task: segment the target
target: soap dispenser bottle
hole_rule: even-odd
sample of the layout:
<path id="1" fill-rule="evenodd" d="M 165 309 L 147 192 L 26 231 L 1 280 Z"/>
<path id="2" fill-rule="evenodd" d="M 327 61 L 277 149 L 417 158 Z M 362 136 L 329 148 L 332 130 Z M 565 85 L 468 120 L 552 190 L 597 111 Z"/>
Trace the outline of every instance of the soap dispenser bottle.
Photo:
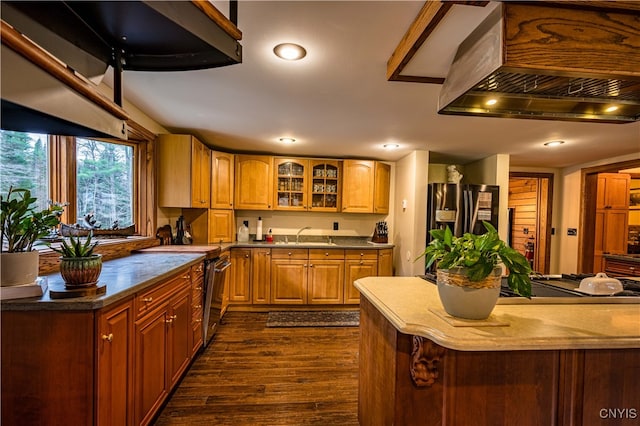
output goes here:
<path id="1" fill-rule="evenodd" d="M 238 232 L 237 238 L 238 242 L 248 242 L 249 238 L 249 234 L 248 221 L 243 221 L 243 224 L 239 227 Z"/>

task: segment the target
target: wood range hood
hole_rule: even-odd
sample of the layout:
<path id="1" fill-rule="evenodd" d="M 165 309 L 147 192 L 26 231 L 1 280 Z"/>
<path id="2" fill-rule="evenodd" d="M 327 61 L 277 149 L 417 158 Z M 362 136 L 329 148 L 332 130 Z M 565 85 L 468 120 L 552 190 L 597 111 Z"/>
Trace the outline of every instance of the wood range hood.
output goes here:
<path id="1" fill-rule="evenodd" d="M 506 2 L 499 4 L 485 20 L 460 45 L 440 93 L 438 111 L 442 114 L 615 123 L 628 123 L 640 120 L 640 17 L 637 10 L 587 8 L 570 1 L 567 6 L 542 2 L 510 3 Z M 493 99 L 493 105 L 486 103 Z"/>
<path id="2" fill-rule="evenodd" d="M 230 1 L 230 20 L 221 14 L 209 1 L 192 1 L 4 1 L 0 3 L 2 19 L 1 81 L 2 109 L 2 129 L 88 137 L 112 137 L 126 139 L 126 120 L 130 117 L 122 107 L 122 71 L 185 71 L 233 65 L 242 62 L 241 32 L 237 29 L 237 1 Z M 96 88 L 109 67 L 113 67 L 114 77 L 113 100 Z"/>

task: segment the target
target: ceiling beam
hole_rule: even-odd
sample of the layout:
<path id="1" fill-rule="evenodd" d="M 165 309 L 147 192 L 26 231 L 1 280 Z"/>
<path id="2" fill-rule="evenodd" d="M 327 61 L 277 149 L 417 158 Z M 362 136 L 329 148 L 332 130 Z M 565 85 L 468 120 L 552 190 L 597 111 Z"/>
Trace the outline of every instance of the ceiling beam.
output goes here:
<path id="1" fill-rule="evenodd" d="M 411 60 L 415 54 L 448 12 L 454 4 L 461 4 L 479 6 L 484 6 L 490 2 L 487 1 L 426 1 L 419 13 L 411 25 L 394 51 L 387 63 L 387 77 L 388 81 L 405 81 L 443 84 L 444 78 L 436 77 L 402 76 L 401 73 L 404 68 Z"/>

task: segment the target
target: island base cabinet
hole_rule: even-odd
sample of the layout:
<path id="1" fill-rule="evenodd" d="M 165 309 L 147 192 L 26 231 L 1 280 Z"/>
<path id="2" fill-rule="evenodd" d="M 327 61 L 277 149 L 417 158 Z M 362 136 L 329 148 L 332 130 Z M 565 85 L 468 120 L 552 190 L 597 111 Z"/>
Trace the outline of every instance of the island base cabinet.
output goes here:
<path id="1" fill-rule="evenodd" d="M 484 351 L 458 351 L 445 348 L 425 338 L 401 333 L 364 297 L 360 305 L 360 328 L 361 332 L 358 413 L 360 425 L 446 425 L 450 426 L 465 425 L 485 426 L 502 425 L 534 426 L 541 425 L 636 425 L 640 416 L 639 396 L 640 387 L 640 349 Z"/>

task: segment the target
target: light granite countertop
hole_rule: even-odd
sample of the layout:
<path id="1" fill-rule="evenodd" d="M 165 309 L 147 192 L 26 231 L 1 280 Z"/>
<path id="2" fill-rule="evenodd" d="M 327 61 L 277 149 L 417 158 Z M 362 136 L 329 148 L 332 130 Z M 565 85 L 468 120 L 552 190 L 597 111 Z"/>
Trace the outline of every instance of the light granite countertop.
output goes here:
<path id="1" fill-rule="evenodd" d="M 0 309 L 5 310 L 92 310 L 101 308 L 117 302 L 146 288 L 156 284 L 174 274 L 180 270 L 203 261 L 205 258 L 204 254 L 198 253 L 181 254 L 173 253 L 164 253 L 160 254 L 150 253 L 143 253 L 103 262 L 103 266 L 98 285 L 106 284 L 106 293 L 101 295 L 80 297 L 65 299 L 50 299 L 48 290 L 42 297 L 7 300 L 3 300 L 0 305 Z M 64 282 L 59 272 L 45 276 L 49 287 L 56 285 L 63 286 Z"/>
<path id="2" fill-rule="evenodd" d="M 488 320 L 466 320 L 454 319 L 444 312 L 438 296 L 437 287 L 417 277 L 367 277 L 355 281 L 355 285 L 364 297 L 375 306 L 398 331 L 405 334 L 423 336 L 444 347 L 456 350 L 469 351 L 551 350 L 566 349 L 640 348 L 640 304 L 574 304 L 552 305 L 537 304 L 497 305 Z"/>

